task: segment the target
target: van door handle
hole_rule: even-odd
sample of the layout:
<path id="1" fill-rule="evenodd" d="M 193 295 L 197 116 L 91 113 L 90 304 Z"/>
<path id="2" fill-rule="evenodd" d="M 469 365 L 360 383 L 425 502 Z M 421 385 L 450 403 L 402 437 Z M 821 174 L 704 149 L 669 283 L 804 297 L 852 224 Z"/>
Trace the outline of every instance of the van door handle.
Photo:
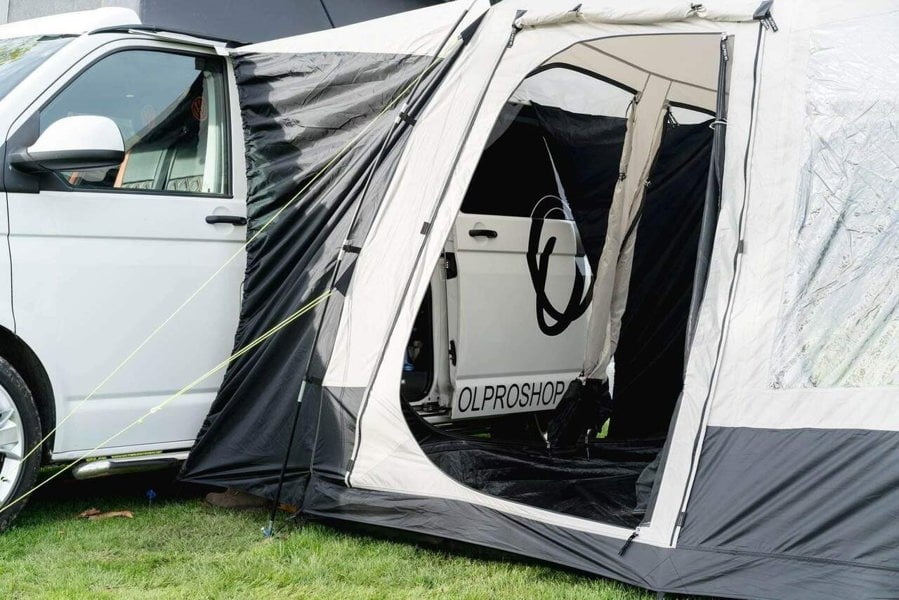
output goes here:
<path id="1" fill-rule="evenodd" d="M 468 234 L 472 237 L 477 237 L 496 238 L 498 235 L 497 231 L 490 229 L 471 229 Z"/>
<path id="2" fill-rule="evenodd" d="M 218 224 L 222 223 L 226 224 L 230 224 L 238 226 L 243 226 L 247 225 L 247 220 L 245 217 L 233 215 L 222 215 L 215 214 L 204 217 L 207 224 Z"/>

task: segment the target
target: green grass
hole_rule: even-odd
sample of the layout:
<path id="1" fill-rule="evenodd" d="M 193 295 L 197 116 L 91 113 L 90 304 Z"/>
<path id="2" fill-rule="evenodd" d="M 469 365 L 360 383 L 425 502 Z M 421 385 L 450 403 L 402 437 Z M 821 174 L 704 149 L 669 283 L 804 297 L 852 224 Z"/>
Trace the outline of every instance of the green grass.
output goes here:
<path id="1" fill-rule="evenodd" d="M 80 482 L 61 478 L 40 491 L 6 534 L 0 536 L 0 598 L 261 598 L 394 599 L 459 598 L 650 600 L 654 595 L 603 579 L 582 576 L 540 564 L 446 552 L 312 523 L 298 527 L 287 524 L 282 513 L 278 536 L 265 540 L 259 532 L 267 517 L 263 512 L 228 512 L 203 505 L 200 490 L 171 484 L 172 473 Z M 90 522 L 76 517 L 78 513 L 93 506 L 101 510 L 133 510 L 134 518 Z M 150 508 L 144 494 L 152 486 L 160 495 Z"/>

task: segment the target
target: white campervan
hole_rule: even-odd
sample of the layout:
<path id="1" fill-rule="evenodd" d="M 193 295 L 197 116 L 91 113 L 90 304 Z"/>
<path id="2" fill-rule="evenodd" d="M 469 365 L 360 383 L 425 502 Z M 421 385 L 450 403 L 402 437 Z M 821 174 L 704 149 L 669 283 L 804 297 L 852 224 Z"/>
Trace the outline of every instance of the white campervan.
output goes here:
<path id="1" fill-rule="evenodd" d="M 0 507 L 32 486 L 40 462 L 78 459 L 229 354 L 237 321 L 245 260 L 246 189 L 243 142 L 233 73 L 222 42 L 144 29 L 133 11 L 111 8 L 26 21 L 0 27 L 0 130 L 3 134 L 0 263 Z M 165 458 L 180 459 L 191 444 L 221 381 L 219 374 L 115 439 L 102 453 L 109 456 L 156 451 L 182 451 Z M 41 453 L 28 454 L 43 436 L 55 429 Z M 0 515 L 0 530 L 18 509 L 15 505 Z M 110 466 L 84 464 L 81 477 Z M 186 299 L 193 299 L 165 323 Z M 147 463 L 145 457 L 133 459 L 135 465 Z"/>

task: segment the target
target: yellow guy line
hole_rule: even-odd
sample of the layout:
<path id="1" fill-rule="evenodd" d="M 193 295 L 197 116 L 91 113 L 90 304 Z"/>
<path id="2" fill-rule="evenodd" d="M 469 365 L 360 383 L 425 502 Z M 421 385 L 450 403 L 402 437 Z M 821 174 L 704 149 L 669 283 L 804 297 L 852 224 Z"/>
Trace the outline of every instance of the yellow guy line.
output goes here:
<path id="1" fill-rule="evenodd" d="M 77 403 L 33 448 L 22 457 L 21 462 L 25 461 L 36 451 L 74 414 L 116 375 L 165 327 L 191 302 L 238 256 L 258 237 L 317 180 L 327 171 L 385 114 L 423 78 L 439 61 L 434 61 L 403 89 L 355 136 L 350 140 L 286 203 L 266 222 L 236 251 L 195 291 L 166 319 L 159 325 L 107 376 L 84 398 Z"/>
<path id="2" fill-rule="evenodd" d="M 118 437 L 137 425 L 143 423 L 144 419 L 159 411 L 174 400 L 178 398 L 206 379 L 224 368 L 233 360 L 248 352 L 295 321 L 301 316 L 321 303 L 332 294 L 333 290 L 328 290 L 305 305 L 220 363 L 155 406 L 119 431 L 90 450 L 82 457 L 73 461 L 40 483 L 0 508 L 0 514 L 10 507 L 23 500 L 39 489 L 70 469 L 86 458 L 90 458 L 93 453 L 103 448 Z"/>

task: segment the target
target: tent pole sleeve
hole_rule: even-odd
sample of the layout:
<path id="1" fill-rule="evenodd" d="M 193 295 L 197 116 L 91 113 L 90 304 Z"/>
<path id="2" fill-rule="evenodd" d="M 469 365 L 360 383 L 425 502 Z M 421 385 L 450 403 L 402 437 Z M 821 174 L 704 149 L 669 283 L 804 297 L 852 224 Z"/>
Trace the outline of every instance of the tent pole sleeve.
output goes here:
<path id="1" fill-rule="evenodd" d="M 695 476 L 708 416 L 708 411 L 717 378 L 726 338 L 727 329 L 732 314 L 735 291 L 740 272 L 742 248 L 739 242 L 733 253 L 732 262 L 732 273 L 728 288 L 727 301 L 723 316 L 715 354 L 715 359 L 710 376 L 706 395 L 702 403 L 699 426 L 694 437 L 688 473 L 679 504 L 678 512 L 685 512 Z M 750 160 L 754 147 L 759 87 L 759 72 L 764 45 L 764 36 L 765 26 L 761 23 L 758 28 L 758 34 L 752 70 L 752 83 L 750 95 L 750 111 L 745 152 L 743 158 L 743 180 L 742 201 L 738 217 L 738 240 L 742 241 L 744 233 L 747 205 L 749 201 L 750 175 Z M 669 542 L 672 547 L 677 543 L 680 528 L 675 525 L 672 530 Z"/>

